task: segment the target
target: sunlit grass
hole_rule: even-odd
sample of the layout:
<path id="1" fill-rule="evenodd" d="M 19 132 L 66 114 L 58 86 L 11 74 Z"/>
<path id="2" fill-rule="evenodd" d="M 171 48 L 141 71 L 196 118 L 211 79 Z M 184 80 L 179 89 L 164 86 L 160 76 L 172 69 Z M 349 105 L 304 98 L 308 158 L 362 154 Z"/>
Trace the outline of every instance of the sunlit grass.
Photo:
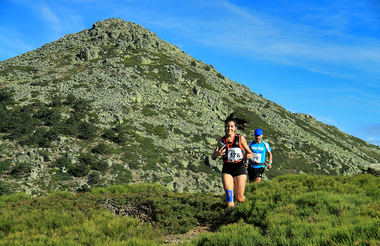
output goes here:
<path id="1" fill-rule="evenodd" d="M 207 193 L 174 193 L 157 184 L 123 185 L 97 188 L 90 192 L 74 194 L 67 192 L 58 192 L 42 197 L 31 198 L 22 193 L 0 196 L 0 245 L 164 245 L 165 235 L 184 233 L 198 226 L 209 226 L 213 231 L 199 235 L 193 242 L 183 242 L 187 245 L 380 245 L 380 179 L 369 175 L 361 175 L 350 177 L 313 176 L 309 175 L 289 175 L 276 178 L 272 181 L 248 185 L 246 193 L 247 201 L 231 209 L 225 209 L 224 196 Z"/>

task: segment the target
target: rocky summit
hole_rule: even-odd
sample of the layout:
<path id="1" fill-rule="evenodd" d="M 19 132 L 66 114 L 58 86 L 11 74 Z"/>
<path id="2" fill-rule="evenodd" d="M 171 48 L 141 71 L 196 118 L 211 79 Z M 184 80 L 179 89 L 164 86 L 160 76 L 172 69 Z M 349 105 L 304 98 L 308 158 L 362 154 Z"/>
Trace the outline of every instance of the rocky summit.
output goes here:
<path id="1" fill-rule="evenodd" d="M 291 173 L 307 173 L 333 175 L 351 175 L 363 172 L 369 165 L 380 163 L 380 148 L 340 131 L 335 127 L 321 123 L 307 114 L 293 113 L 253 92 L 248 88 L 223 76 L 214 67 L 192 57 L 139 25 L 119 19 L 108 19 L 96 23 L 89 29 L 65 36 L 40 48 L 7 60 L 0 62 L 0 193 L 11 191 L 24 191 L 34 196 L 55 190 L 86 191 L 92 187 L 123 183 L 159 182 L 175 191 L 222 191 L 220 176 L 222 160 L 212 161 L 211 154 L 219 137 L 224 134 L 224 119 L 233 112 L 249 121 L 244 134 L 248 140 L 253 140 L 253 130 L 259 127 L 264 130 L 264 140 L 271 144 L 273 155 L 273 168 L 265 173 L 268 179 L 279 175 Z"/>

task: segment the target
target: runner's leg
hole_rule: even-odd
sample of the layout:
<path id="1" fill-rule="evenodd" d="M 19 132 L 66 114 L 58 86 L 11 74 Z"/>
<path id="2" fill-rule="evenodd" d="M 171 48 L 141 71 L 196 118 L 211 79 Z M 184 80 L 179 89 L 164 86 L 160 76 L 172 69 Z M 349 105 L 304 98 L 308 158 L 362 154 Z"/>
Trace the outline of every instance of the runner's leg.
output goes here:
<path id="1" fill-rule="evenodd" d="M 235 191 L 235 197 L 238 202 L 245 202 L 245 198 L 246 199 L 244 195 L 245 189 L 246 184 L 247 176 L 248 175 L 245 174 L 241 175 L 234 177 Z"/>
<path id="2" fill-rule="evenodd" d="M 222 173 L 222 178 L 223 186 L 225 191 L 231 191 L 233 192 L 234 185 L 234 181 L 233 177 L 229 174 L 225 173 Z M 234 205 L 234 201 L 232 200 L 231 202 L 227 201 L 227 206 L 229 207 L 233 207 Z"/>
<path id="3" fill-rule="evenodd" d="M 262 178 L 260 177 L 256 177 L 254 181 L 254 182 L 259 183 L 261 182 Z"/>

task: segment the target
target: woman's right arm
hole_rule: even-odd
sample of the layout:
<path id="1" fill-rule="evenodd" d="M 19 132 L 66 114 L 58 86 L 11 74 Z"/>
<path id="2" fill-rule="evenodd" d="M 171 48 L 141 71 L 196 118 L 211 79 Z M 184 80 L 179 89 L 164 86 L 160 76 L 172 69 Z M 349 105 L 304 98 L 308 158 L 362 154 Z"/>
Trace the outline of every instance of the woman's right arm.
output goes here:
<path id="1" fill-rule="evenodd" d="M 219 141 L 212 155 L 212 159 L 215 160 L 216 160 L 218 156 L 224 155 L 226 150 L 225 148 L 222 148 L 222 146 L 220 142 L 221 141 Z"/>

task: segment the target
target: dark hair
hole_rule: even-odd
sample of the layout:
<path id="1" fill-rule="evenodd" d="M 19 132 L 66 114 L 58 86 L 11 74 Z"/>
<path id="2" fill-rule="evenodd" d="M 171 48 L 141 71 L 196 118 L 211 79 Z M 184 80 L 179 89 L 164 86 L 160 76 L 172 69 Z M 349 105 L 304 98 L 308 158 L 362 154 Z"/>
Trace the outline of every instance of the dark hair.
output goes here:
<path id="1" fill-rule="evenodd" d="M 229 122 L 233 121 L 238 129 L 244 131 L 245 126 L 247 123 L 247 121 L 246 120 L 242 118 L 238 118 L 234 117 L 234 113 L 232 113 L 226 118 L 225 123 L 226 125 Z"/>

